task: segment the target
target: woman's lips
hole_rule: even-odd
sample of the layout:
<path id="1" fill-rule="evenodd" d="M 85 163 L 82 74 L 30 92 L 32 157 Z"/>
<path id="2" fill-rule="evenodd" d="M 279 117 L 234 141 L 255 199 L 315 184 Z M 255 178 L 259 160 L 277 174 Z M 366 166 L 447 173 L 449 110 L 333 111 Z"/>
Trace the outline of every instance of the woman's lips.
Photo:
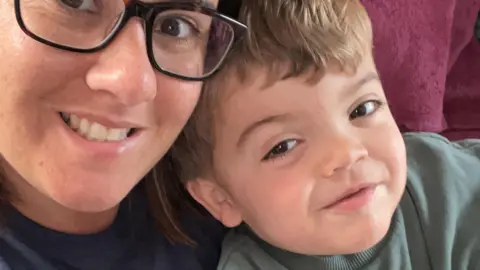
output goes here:
<path id="1" fill-rule="evenodd" d="M 103 142 L 101 141 L 89 140 L 67 125 L 62 117 L 57 117 L 60 129 L 58 134 L 66 140 L 65 151 L 70 151 L 72 150 L 78 153 L 92 157 L 101 158 L 108 160 L 114 159 L 123 153 L 135 147 L 143 136 L 144 130 L 139 130 L 122 140 Z"/>

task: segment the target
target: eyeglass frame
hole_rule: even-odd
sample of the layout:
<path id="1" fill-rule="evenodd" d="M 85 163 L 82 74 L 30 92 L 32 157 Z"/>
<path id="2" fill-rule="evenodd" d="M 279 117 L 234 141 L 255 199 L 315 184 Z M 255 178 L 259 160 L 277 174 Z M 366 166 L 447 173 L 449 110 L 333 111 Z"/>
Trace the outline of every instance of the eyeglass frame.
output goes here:
<path id="1" fill-rule="evenodd" d="M 158 71 L 168 76 L 185 81 L 204 81 L 208 79 L 218 72 L 223 64 L 227 55 L 231 51 L 233 44 L 243 37 L 245 32 L 248 30 L 247 26 L 227 16 L 220 13 L 216 10 L 205 6 L 201 3 L 191 2 L 175 2 L 145 3 L 139 0 L 131 0 L 126 4 L 123 12 L 116 25 L 100 44 L 92 48 L 86 49 L 82 49 L 56 43 L 43 38 L 30 31 L 23 20 L 21 13 L 20 0 L 15 0 L 14 5 L 16 19 L 19 26 L 24 33 L 31 38 L 39 42 L 57 49 L 78 53 L 93 53 L 101 51 L 109 45 L 118 35 L 124 28 L 131 18 L 138 17 L 142 19 L 145 23 L 145 36 L 148 56 L 150 64 Z M 233 29 L 233 37 L 224 54 L 212 72 L 206 75 L 199 77 L 190 77 L 177 74 L 164 69 L 156 61 L 153 51 L 152 39 L 153 25 L 157 15 L 172 9 L 179 9 L 196 12 L 224 21 Z"/>

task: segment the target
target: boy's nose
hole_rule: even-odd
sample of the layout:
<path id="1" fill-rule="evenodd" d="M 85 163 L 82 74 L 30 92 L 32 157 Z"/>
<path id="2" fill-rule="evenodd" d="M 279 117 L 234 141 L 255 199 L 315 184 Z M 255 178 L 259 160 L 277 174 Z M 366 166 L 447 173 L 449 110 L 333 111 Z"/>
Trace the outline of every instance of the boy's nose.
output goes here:
<path id="1" fill-rule="evenodd" d="M 333 176 L 337 172 L 344 170 L 348 170 L 355 164 L 362 159 L 368 156 L 368 151 L 359 139 L 353 134 L 347 134 L 347 132 L 336 132 L 331 134 L 326 139 L 323 147 L 319 150 L 321 158 L 320 158 L 318 167 L 322 176 L 326 178 Z"/>
<path id="2" fill-rule="evenodd" d="M 126 106 L 132 106 L 155 99 L 157 89 L 155 72 L 148 58 L 146 49 L 145 34 L 141 23 L 137 20 L 132 19 L 119 34 L 112 43 L 100 52 L 100 56 L 97 62 L 88 72 L 86 79 L 87 83 L 92 90 L 103 91 L 109 93 L 120 103 Z"/>

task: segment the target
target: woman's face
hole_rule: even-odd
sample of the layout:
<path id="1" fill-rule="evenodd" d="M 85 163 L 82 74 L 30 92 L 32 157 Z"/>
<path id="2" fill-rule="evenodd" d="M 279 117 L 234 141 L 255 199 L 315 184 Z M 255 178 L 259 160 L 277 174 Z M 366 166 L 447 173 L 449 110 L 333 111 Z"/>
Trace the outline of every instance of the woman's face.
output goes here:
<path id="1" fill-rule="evenodd" d="M 189 117 L 197 101 L 201 88 L 201 83 L 180 81 L 166 76 L 154 70 L 147 57 L 144 31 L 141 21 L 132 19 L 110 45 L 100 52 L 91 54 L 79 54 L 63 51 L 41 44 L 26 36 L 18 26 L 11 1 L 0 1 L 0 66 L 0 87 L 1 91 L 0 106 L 0 162 L 5 171 L 8 180 L 23 201 L 32 196 L 46 197 L 71 210 L 86 212 L 99 212 L 117 205 L 128 193 L 160 159 L 171 145 Z M 70 120 L 65 121 L 62 115 Z"/>

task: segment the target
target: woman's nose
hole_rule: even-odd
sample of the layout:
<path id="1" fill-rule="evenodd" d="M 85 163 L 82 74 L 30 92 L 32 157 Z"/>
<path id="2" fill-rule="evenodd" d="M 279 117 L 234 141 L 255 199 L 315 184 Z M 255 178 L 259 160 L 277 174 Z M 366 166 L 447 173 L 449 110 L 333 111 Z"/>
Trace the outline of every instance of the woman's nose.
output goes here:
<path id="1" fill-rule="evenodd" d="M 93 90 L 106 92 L 112 95 L 120 103 L 126 106 L 133 106 L 145 102 L 153 100 L 156 95 L 157 87 L 155 71 L 150 63 L 147 53 L 144 30 L 141 22 L 132 18 L 111 44 L 101 51 L 98 60 L 88 72 L 86 79 L 87 85 Z"/>

